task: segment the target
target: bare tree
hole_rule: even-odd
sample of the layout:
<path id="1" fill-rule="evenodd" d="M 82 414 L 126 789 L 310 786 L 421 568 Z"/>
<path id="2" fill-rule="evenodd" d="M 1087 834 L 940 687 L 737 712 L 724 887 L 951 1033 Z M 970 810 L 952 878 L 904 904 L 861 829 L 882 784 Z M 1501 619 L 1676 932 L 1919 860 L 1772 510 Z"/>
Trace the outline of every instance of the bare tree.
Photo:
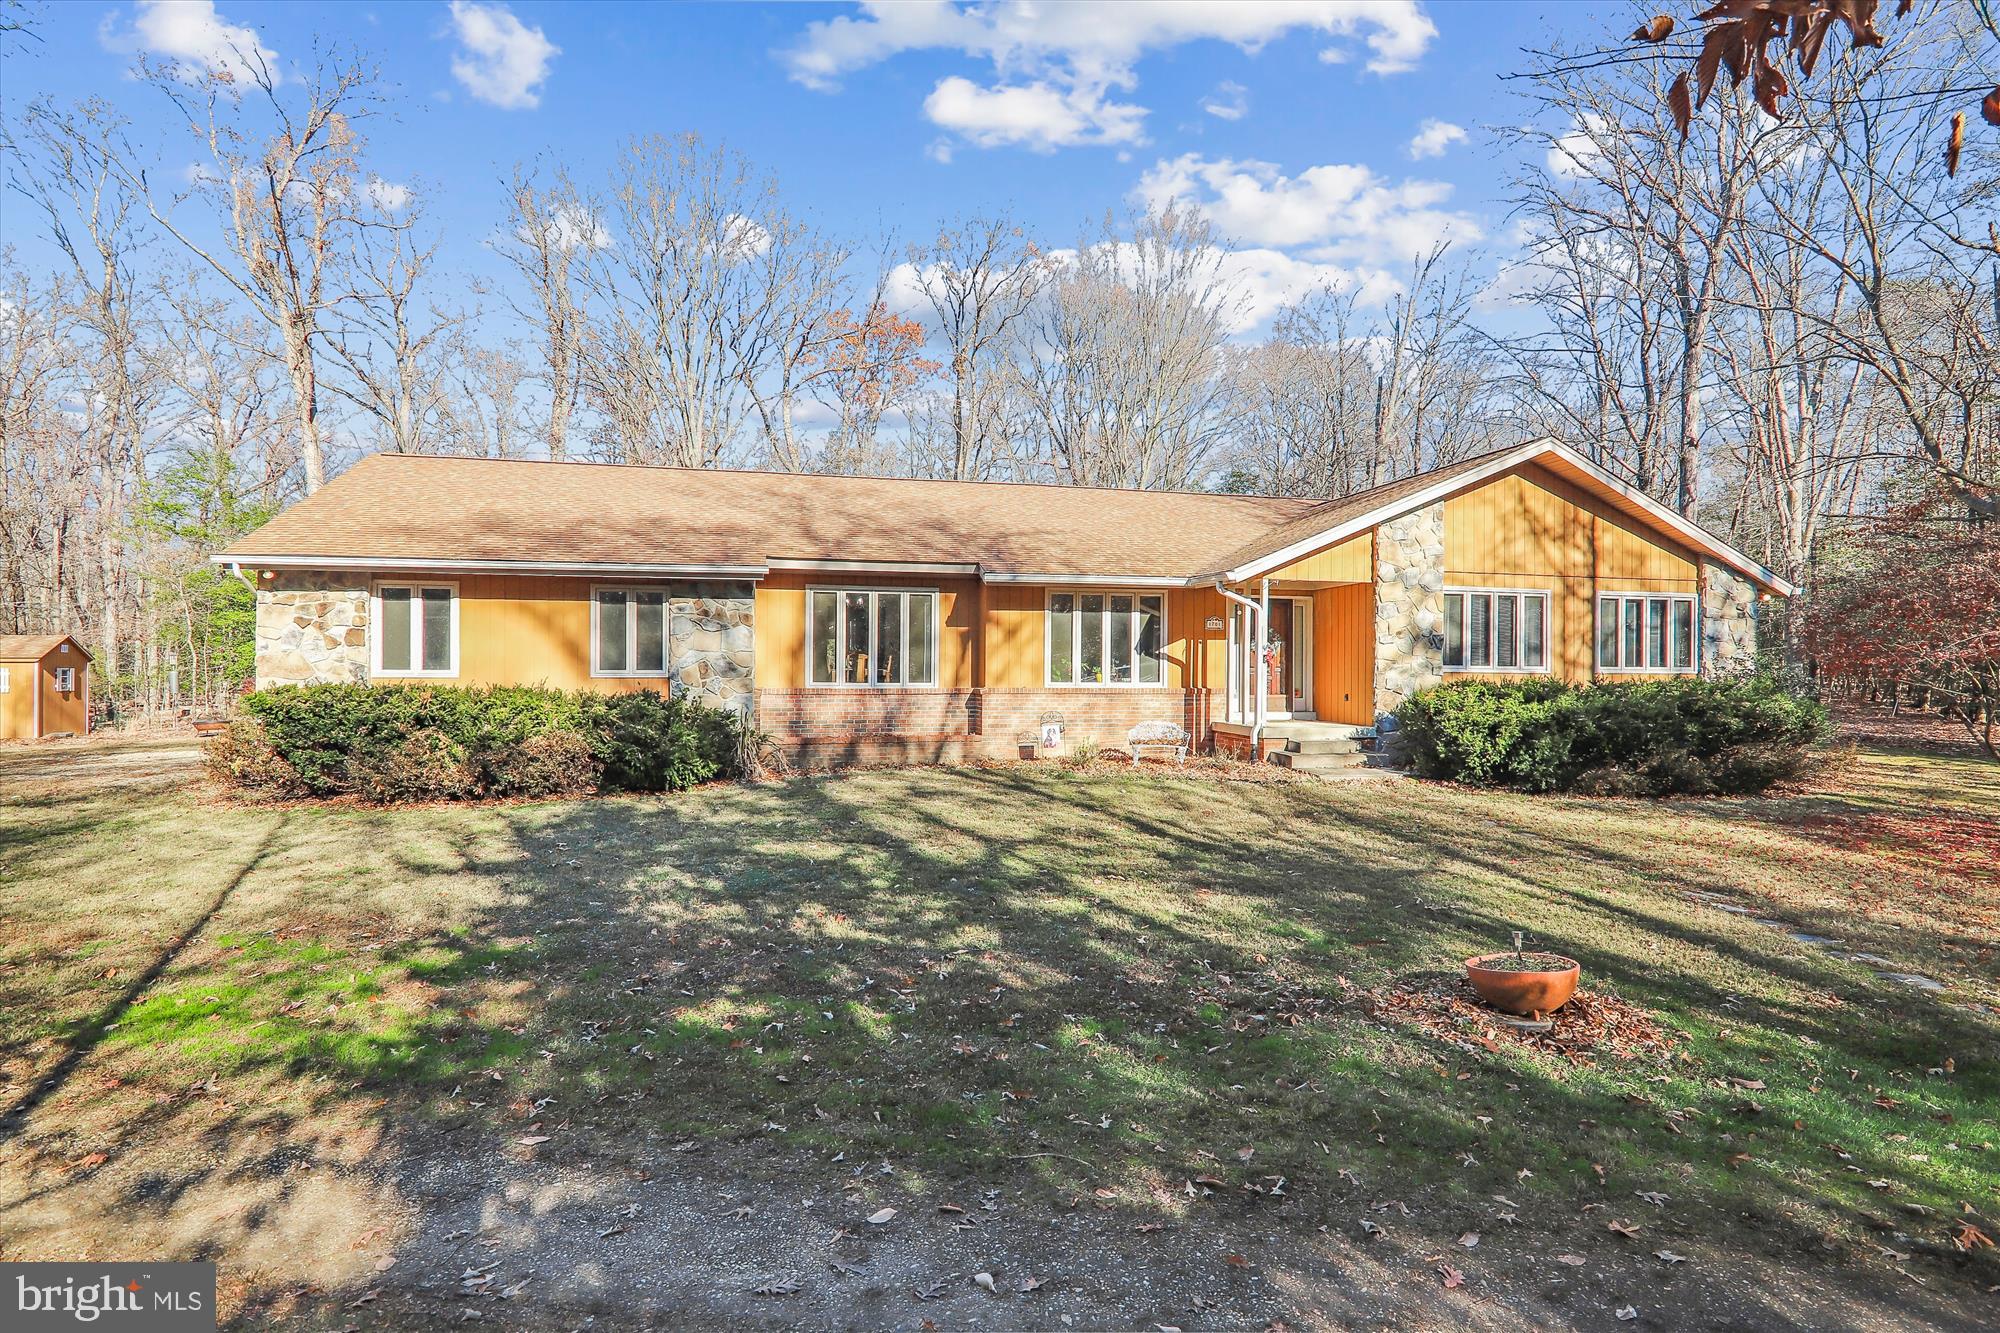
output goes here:
<path id="1" fill-rule="evenodd" d="M 1032 308 L 1020 341 L 1017 372 L 1045 466 L 1071 484 L 1138 487 L 1187 487 L 1200 482 L 1227 427 L 1222 352 L 1241 300 L 1221 269 L 1221 253 L 1206 222 L 1195 214 L 1167 210 L 1132 218 L 1129 239 L 1119 236 L 1110 217 L 1077 251 Z"/>
<path id="2" fill-rule="evenodd" d="M 948 359 L 951 403 L 949 459 L 940 472 L 951 479 L 977 479 L 1011 452 L 997 428 L 1005 416 L 999 401 L 1006 392 L 1006 369 L 1013 330 L 1054 276 L 1055 267 L 1045 252 L 1005 215 L 966 218 L 942 227 L 929 245 L 911 248 L 909 260 L 915 281 L 933 310 Z"/>
<path id="3" fill-rule="evenodd" d="M 447 310 L 421 294 L 441 237 L 420 238 L 421 206 L 408 187 L 371 181 L 367 188 L 372 206 L 367 224 L 349 235 L 341 294 L 324 329 L 324 343 L 344 375 L 327 378 L 327 386 L 377 425 L 385 444 L 400 453 L 434 452 L 445 447 L 444 432 L 453 406 L 446 364 L 453 334 L 471 317 L 462 311 Z"/>
<path id="4" fill-rule="evenodd" d="M 358 230 L 370 225 L 360 184 L 358 121 L 373 110 L 374 72 L 356 61 L 321 65 L 305 75 L 297 94 L 279 92 L 278 78 L 257 52 L 238 52 L 249 86 L 228 73 L 213 73 L 196 84 L 186 80 L 178 66 L 143 65 L 144 77 L 166 98 L 206 155 L 184 190 L 170 193 L 153 184 L 145 167 L 120 136 L 107 158 L 121 182 L 139 194 L 156 224 L 231 287 L 280 338 L 293 396 L 308 494 L 324 484 L 326 468 L 320 418 L 319 350 L 330 313 L 346 296 L 337 275 Z M 212 243 L 186 221 L 180 206 L 196 199 L 207 202 L 221 241 Z"/>
<path id="5" fill-rule="evenodd" d="M 566 459 L 571 422 L 579 400 L 586 321 L 579 284 L 579 266 L 610 238 L 565 173 L 557 172 L 553 185 L 543 189 L 527 171 L 518 169 L 509 186 L 509 211 L 504 232 L 493 248 L 516 269 L 528 289 L 528 302 L 514 305 L 516 313 L 539 330 L 542 381 L 548 396 L 546 443 L 552 460 Z"/>
<path id="6" fill-rule="evenodd" d="M 527 456 L 530 427 L 522 420 L 523 389 L 532 376 L 530 364 L 516 343 L 493 347 L 480 346 L 462 337 L 453 340 L 451 392 L 445 435 L 450 453 L 503 459 Z"/>

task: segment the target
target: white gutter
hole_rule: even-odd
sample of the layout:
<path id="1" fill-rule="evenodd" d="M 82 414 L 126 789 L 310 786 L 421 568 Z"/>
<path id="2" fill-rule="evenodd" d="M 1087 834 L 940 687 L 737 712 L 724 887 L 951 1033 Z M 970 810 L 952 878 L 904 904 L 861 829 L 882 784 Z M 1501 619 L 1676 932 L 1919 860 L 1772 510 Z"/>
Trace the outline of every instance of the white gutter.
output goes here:
<path id="1" fill-rule="evenodd" d="M 979 574 L 977 563 L 876 561 L 817 559 L 771 559 L 766 562 L 769 569 L 807 572 L 911 574 L 970 577 Z"/>
<path id="2" fill-rule="evenodd" d="M 1268 610 L 1254 600 L 1232 591 L 1219 579 L 1214 585 L 1217 591 L 1227 599 L 1246 608 L 1246 654 L 1243 678 L 1246 690 L 1254 688 L 1254 703 L 1250 709 L 1252 761 L 1261 761 L 1261 738 L 1267 715 L 1267 706 L 1261 673 L 1264 618 Z M 1268 600 L 1268 579 L 1263 587 Z"/>
<path id="3" fill-rule="evenodd" d="M 1197 577 L 1120 575 L 985 573 L 982 581 L 993 584 L 1029 584 L 1065 586 L 1170 588 L 1198 586 L 1203 580 Z"/>
<path id="4" fill-rule="evenodd" d="M 562 562 L 519 560 L 453 560 L 389 557 L 316 556 L 261 556 L 235 557 L 220 555 L 210 557 L 210 563 L 236 565 L 246 558 L 260 569 L 352 569 L 390 571 L 544 574 L 549 575 L 648 575 L 665 577 L 758 580 L 768 574 L 768 565 L 619 563 L 613 562 Z"/>

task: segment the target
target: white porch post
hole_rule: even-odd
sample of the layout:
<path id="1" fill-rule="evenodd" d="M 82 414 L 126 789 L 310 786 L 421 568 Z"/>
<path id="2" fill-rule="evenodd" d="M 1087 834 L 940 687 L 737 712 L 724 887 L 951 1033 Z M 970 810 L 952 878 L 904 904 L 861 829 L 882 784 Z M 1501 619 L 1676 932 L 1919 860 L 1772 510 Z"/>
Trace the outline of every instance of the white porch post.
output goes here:
<path id="1" fill-rule="evenodd" d="M 1260 737 L 1268 720 L 1269 706 L 1268 664 L 1265 649 L 1269 636 L 1270 579 L 1261 579 L 1258 617 L 1260 630 L 1255 657 L 1257 675 L 1255 699 L 1257 733 Z"/>
<path id="2" fill-rule="evenodd" d="M 1225 720 L 1232 722 L 1241 721 L 1241 716 L 1238 707 L 1238 681 L 1241 665 L 1238 655 L 1237 628 L 1238 611 L 1233 607 L 1226 607 L 1225 692 Z"/>

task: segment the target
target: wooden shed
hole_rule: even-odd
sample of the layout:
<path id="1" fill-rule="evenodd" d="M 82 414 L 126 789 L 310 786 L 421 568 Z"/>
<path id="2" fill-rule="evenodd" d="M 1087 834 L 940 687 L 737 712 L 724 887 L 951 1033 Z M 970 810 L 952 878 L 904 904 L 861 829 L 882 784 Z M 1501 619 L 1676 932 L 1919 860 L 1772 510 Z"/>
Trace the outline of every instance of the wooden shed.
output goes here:
<path id="1" fill-rule="evenodd" d="M 70 635 L 0 635 L 0 739 L 38 739 L 61 735 L 86 735 L 89 729 L 89 653 Z"/>

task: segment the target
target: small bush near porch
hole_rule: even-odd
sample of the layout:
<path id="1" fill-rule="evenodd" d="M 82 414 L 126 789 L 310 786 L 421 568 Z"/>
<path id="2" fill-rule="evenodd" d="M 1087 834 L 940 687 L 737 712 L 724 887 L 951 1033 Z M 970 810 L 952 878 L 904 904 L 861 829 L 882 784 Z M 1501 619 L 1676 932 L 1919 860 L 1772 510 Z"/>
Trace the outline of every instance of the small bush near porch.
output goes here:
<path id="1" fill-rule="evenodd" d="M 1829 716 L 1821 703 L 1771 675 L 1728 680 L 1677 678 L 1643 682 L 1578 686 L 1547 679 L 1515 683 L 1457 682 L 1419 693 L 1397 710 L 1400 737 L 1415 771 L 1424 776 L 1538 792 L 1569 791 L 1603 795 L 1750 794 L 1805 772 L 1815 746 L 1829 736 Z"/>
<path id="2" fill-rule="evenodd" d="M 383 686 L 322 684 L 264 690 L 245 700 L 246 715 L 209 746 L 207 761 L 211 774 L 238 787 L 309 796 L 355 795 L 377 803 L 465 799 L 581 795 L 596 791 L 676 791 L 741 773 L 742 729 L 735 716 L 650 690 L 620 695 L 530 687 Z"/>

